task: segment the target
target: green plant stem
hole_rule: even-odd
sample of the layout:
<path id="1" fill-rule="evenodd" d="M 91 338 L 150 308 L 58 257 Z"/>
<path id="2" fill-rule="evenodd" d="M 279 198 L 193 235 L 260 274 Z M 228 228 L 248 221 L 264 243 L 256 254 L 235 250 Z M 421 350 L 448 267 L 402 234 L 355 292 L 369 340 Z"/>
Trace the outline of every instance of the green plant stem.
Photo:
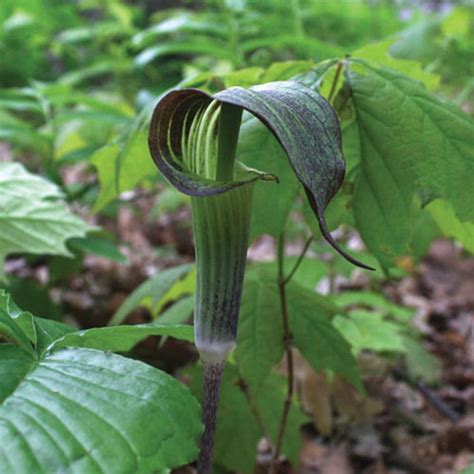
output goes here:
<path id="1" fill-rule="evenodd" d="M 275 468 L 275 464 L 279 457 L 281 450 L 285 431 L 289 412 L 293 398 L 294 384 L 294 365 L 292 349 L 292 337 L 289 322 L 286 294 L 286 280 L 284 276 L 284 267 L 283 269 L 285 239 L 283 233 L 278 237 L 277 249 L 278 271 L 278 283 L 281 311 L 284 333 L 284 342 L 286 355 L 288 376 L 287 377 L 287 392 L 284 404 L 272 459 L 272 463 L 269 471 L 273 473 Z"/>
<path id="2" fill-rule="evenodd" d="M 202 420 L 204 427 L 204 431 L 201 439 L 201 443 L 197 469 L 198 474 L 210 474 L 212 471 L 212 460 L 218 404 L 220 392 L 220 385 L 225 362 L 215 362 L 203 361 L 203 386 L 204 386 L 202 410 Z"/>
<path id="3" fill-rule="evenodd" d="M 313 236 L 311 236 L 306 242 L 301 253 L 298 258 L 293 268 L 288 275 L 284 280 L 285 285 L 290 281 L 298 269 L 309 248 L 309 247 L 313 240 Z"/>
<path id="4" fill-rule="evenodd" d="M 331 85 L 331 88 L 327 99 L 330 104 L 332 100 L 335 93 L 337 84 L 345 62 L 346 61 L 342 60 L 338 62 L 336 69 L 335 76 Z"/>

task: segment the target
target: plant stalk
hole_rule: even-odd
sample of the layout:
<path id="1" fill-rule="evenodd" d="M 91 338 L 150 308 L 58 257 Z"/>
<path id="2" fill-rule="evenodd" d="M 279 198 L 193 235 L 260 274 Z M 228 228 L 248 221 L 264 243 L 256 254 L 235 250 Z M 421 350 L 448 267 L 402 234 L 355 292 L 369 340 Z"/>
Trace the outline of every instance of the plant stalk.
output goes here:
<path id="1" fill-rule="evenodd" d="M 292 337 L 289 322 L 286 294 L 286 285 L 290 278 L 285 278 L 283 265 L 284 257 L 284 248 L 285 240 L 282 233 L 278 239 L 277 249 L 278 271 L 278 283 L 281 311 L 284 333 L 284 342 L 286 354 L 288 376 L 287 377 L 287 392 L 284 404 L 274 451 L 270 468 L 271 473 L 275 472 L 275 464 L 279 458 L 282 446 L 288 417 L 293 397 L 294 387 L 294 365 L 292 349 Z"/>
<path id="2" fill-rule="evenodd" d="M 340 60 L 337 65 L 333 82 L 332 82 L 330 91 L 328 95 L 328 102 L 331 103 L 335 92 L 336 91 L 336 87 L 345 62 L 344 60 Z"/>
<path id="3" fill-rule="evenodd" d="M 285 285 L 290 281 L 298 269 L 305 255 L 309 248 L 309 247 L 313 240 L 313 236 L 309 237 L 304 246 L 302 251 L 297 260 L 293 268 L 288 275 L 284 280 Z"/>
<path id="4" fill-rule="evenodd" d="M 201 444 L 197 468 L 198 474 L 210 474 L 212 471 L 212 462 L 216 423 L 217 411 L 220 393 L 220 385 L 225 363 L 225 361 L 203 361 L 203 395 L 202 420 L 204 427 L 204 431 L 201 440 Z"/>
<path id="5" fill-rule="evenodd" d="M 195 317 L 195 342 L 203 362 L 203 387 L 202 420 L 204 427 L 198 461 L 198 474 L 210 474 L 212 470 L 213 451 L 221 380 L 228 353 L 235 347 L 240 301 L 247 254 L 252 184 L 233 189 L 221 194 L 208 196 L 193 196 L 191 200 L 196 252 L 197 282 Z M 242 114 L 241 108 L 223 103 L 219 115 L 216 169 L 215 177 L 217 181 L 232 181 L 234 176 L 235 157 Z"/>

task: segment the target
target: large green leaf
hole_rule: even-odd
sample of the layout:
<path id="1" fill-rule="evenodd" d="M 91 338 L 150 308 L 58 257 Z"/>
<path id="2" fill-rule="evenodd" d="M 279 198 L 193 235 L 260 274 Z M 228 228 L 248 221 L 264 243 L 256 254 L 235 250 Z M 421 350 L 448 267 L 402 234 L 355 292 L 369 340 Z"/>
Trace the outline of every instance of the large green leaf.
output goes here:
<path id="1" fill-rule="evenodd" d="M 237 154 L 238 159 L 250 167 L 267 170 L 279 178 L 279 182 L 257 182 L 253 190 L 250 236 L 250 241 L 263 234 L 278 236 L 283 230 L 290 211 L 294 204 L 299 188 L 298 182 L 289 164 L 285 153 L 278 141 L 266 127 L 255 118 L 248 115 L 243 121 L 240 133 Z M 266 158 L 271 156 L 271 162 Z"/>
<path id="2" fill-rule="evenodd" d="M 70 255 L 65 244 L 68 239 L 74 237 L 82 237 L 92 228 L 78 217 L 71 213 L 65 205 L 56 199 L 45 199 L 50 196 L 58 197 L 59 193 L 54 186 L 47 182 L 42 183 L 40 178 L 27 173 L 21 166 L 7 163 L 0 163 L 0 181 L 16 180 L 19 191 L 15 191 L 15 185 L 3 184 L 8 192 L 0 194 L 0 277 L 3 270 L 3 259 L 10 253 L 21 253 Z M 30 179 L 31 187 L 27 186 Z"/>
<path id="3" fill-rule="evenodd" d="M 193 341 L 194 336 L 192 326 L 179 324 L 171 324 L 152 323 L 148 324 L 129 325 L 95 328 L 69 333 L 58 339 L 47 350 L 57 350 L 64 347 L 81 347 L 116 352 L 126 352 L 130 350 L 139 342 L 149 336 L 168 336 L 189 341 Z"/>
<path id="4" fill-rule="evenodd" d="M 187 389 L 172 377 L 145 364 L 116 355 L 88 349 L 63 349 L 38 360 L 20 349 L 10 345 L 0 345 L 0 373 L 2 377 L 0 392 L 0 464 L 4 474 L 48 474 L 54 472 L 121 474 L 153 473 L 161 469 L 180 466 L 194 459 L 201 430 L 199 406 Z"/>
<path id="5" fill-rule="evenodd" d="M 355 360 L 351 353 L 351 347 L 332 324 L 332 318 L 339 310 L 331 304 L 328 299 L 291 281 L 287 288 L 288 311 L 294 343 L 308 362 L 317 370 L 328 369 L 343 376 L 358 388 L 363 389 Z"/>
<path id="6" fill-rule="evenodd" d="M 424 204 L 436 197 L 443 197 L 451 203 L 457 216 L 461 221 L 474 220 L 474 210 L 470 188 L 474 178 L 474 151 L 471 145 L 474 134 L 474 125 L 472 120 L 450 104 L 444 103 L 429 93 L 421 84 L 393 71 L 381 69 L 360 60 L 350 65 L 347 76 L 351 88 L 359 134 L 361 163 L 355 185 L 353 208 L 357 226 L 369 248 L 384 266 L 390 267 L 396 257 L 412 253 L 409 247 L 414 223 L 413 209 L 415 194 L 420 196 Z"/>
<path id="7" fill-rule="evenodd" d="M 243 377 L 253 390 L 259 388 L 273 368 L 281 359 L 284 353 L 283 338 L 283 329 L 278 291 L 275 277 L 271 278 L 266 276 L 261 272 L 256 274 L 252 272 L 246 279 L 242 296 L 237 345 L 235 356 L 239 369 Z"/>

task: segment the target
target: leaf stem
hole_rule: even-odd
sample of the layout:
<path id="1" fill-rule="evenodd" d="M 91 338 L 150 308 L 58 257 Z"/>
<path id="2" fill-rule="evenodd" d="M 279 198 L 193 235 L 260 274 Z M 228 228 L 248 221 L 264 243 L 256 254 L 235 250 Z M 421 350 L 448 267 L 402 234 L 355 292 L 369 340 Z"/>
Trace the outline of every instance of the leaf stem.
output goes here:
<path id="1" fill-rule="evenodd" d="M 340 60 L 337 65 L 334 78 L 331 87 L 327 100 L 330 102 L 332 101 L 334 93 L 335 93 L 337 84 L 344 65 L 345 65 L 346 61 L 344 60 Z"/>
<path id="2" fill-rule="evenodd" d="M 289 322 L 286 294 L 286 288 L 287 280 L 284 276 L 284 270 L 283 266 L 284 256 L 284 249 L 285 241 L 283 232 L 278 239 L 277 248 L 278 270 L 278 284 L 282 318 L 284 333 L 284 342 L 286 354 L 288 378 L 287 379 L 287 392 L 284 404 L 277 437 L 273 454 L 270 470 L 271 473 L 275 472 L 275 464 L 279 457 L 281 450 L 288 417 L 293 397 L 294 385 L 294 366 L 292 348 L 292 337 Z"/>
<path id="3" fill-rule="evenodd" d="M 220 392 L 220 384 L 225 363 L 225 361 L 219 361 L 215 362 L 203 361 L 203 381 L 204 387 L 202 411 L 202 421 L 204 425 L 204 431 L 201 440 L 201 447 L 198 460 L 198 465 L 197 470 L 198 474 L 210 474 L 212 471 L 212 458 L 214 443 L 217 410 Z"/>
<path id="4" fill-rule="evenodd" d="M 309 247 L 313 240 L 313 236 L 311 236 L 306 242 L 301 253 L 298 258 L 293 268 L 288 275 L 284 280 L 285 285 L 290 281 L 296 272 L 304 257 L 309 248 Z"/>

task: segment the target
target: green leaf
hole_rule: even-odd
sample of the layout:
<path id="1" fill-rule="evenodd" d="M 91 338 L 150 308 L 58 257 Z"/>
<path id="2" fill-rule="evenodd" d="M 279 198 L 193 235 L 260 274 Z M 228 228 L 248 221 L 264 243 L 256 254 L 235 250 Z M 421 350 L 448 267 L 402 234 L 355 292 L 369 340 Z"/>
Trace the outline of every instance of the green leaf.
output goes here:
<path id="1" fill-rule="evenodd" d="M 170 34 L 183 32 L 196 34 L 203 33 L 220 36 L 226 38 L 228 33 L 224 25 L 219 22 L 219 17 L 208 12 L 203 13 L 199 12 L 182 10 L 175 12 L 171 12 L 169 16 L 165 19 L 147 29 L 141 31 L 132 37 L 132 46 L 139 47 L 147 46 L 155 42 L 160 36 Z"/>
<path id="2" fill-rule="evenodd" d="M 398 39 L 394 45 L 390 48 L 390 52 L 394 57 L 414 60 L 427 61 L 432 60 L 438 56 L 440 46 L 437 40 L 440 32 L 441 22 L 441 16 L 437 16 L 424 19 L 407 28 L 398 35 Z"/>
<path id="3" fill-rule="evenodd" d="M 274 62 L 266 69 L 264 71 L 260 79 L 260 83 L 289 80 L 312 69 L 315 65 L 312 60 L 292 60 L 290 61 Z"/>
<path id="4" fill-rule="evenodd" d="M 438 199 L 428 204 L 428 205 L 425 209 L 430 213 L 437 225 L 445 236 L 457 239 L 464 247 L 464 248 L 474 254 L 474 222 L 461 222 L 455 214 L 452 206 L 448 201 Z"/>
<path id="5" fill-rule="evenodd" d="M 392 316 L 402 321 L 407 321 L 415 314 L 413 309 L 404 307 L 396 304 L 388 300 L 381 294 L 373 292 L 363 291 L 344 291 L 343 293 L 333 296 L 331 299 L 336 305 L 342 308 L 350 307 L 371 308 L 384 312 L 384 314 Z"/>
<path id="6" fill-rule="evenodd" d="M 117 325 L 124 321 L 128 314 L 137 307 L 145 304 L 145 301 L 152 297 L 151 303 L 147 301 L 147 306 L 152 308 L 156 307 L 167 293 L 173 286 L 177 282 L 188 274 L 193 267 L 190 265 L 181 265 L 165 270 L 161 271 L 156 275 L 139 286 L 128 296 L 110 320 L 109 325 Z"/>
<path id="7" fill-rule="evenodd" d="M 221 389 L 215 438 L 214 459 L 216 463 L 230 470 L 235 470 L 245 472 L 252 472 L 255 464 L 257 443 L 262 434 L 260 429 L 244 394 L 237 386 L 238 375 L 231 365 L 227 364 L 221 384 Z"/>
<path id="8" fill-rule="evenodd" d="M 287 392 L 287 382 L 286 377 L 274 373 L 266 378 L 256 399 L 256 407 L 261 415 L 266 428 L 267 428 L 273 441 L 277 438 L 280 423 Z M 302 445 L 302 439 L 300 431 L 301 426 L 309 420 L 301 411 L 295 396 L 290 407 L 282 447 L 282 452 L 291 462 L 295 469 L 299 463 L 299 458 Z"/>
<path id="9" fill-rule="evenodd" d="M 159 315 L 157 322 L 164 324 L 179 324 L 184 323 L 192 316 L 194 308 L 194 296 L 189 296 L 181 299 L 175 303 L 169 308 Z"/>
<path id="10" fill-rule="evenodd" d="M 8 313 L 4 304 L 4 301 L 0 303 L 0 338 L 5 340 L 14 344 L 25 351 L 32 352 L 32 346 L 29 339 L 18 324 L 12 319 Z M 4 293 L 0 293 L 0 295 L 4 300 Z M 7 302 L 8 305 L 8 299 Z"/>
<path id="11" fill-rule="evenodd" d="M 288 162 L 287 156 L 275 137 L 261 122 L 248 114 L 243 121 L 240 133 L 237 154 L 238 159 L 250 167 L 258 169 L 266 169 L 271 173 L 278 177 L 279 182 L 256 182 L 253 191 L 251 217 L 250 242 L 261 235 L 266 234 L 277 236 L 283 231 L 290 211 L 294 204 L 299 188 L 299 184 Z M 272 159 L 270 163 L 266 157 L 270 156 Z"/>
<path id="12" fill-rule="evenodd" d="M 81 347 L 105 351 L 118 352 L 128 352 L 139 342 L 149 336 L 168 336 L 193 342 L 194 337 L 192 326 L 179 324 L 172 325 L 160 323 L 148 323 L 150 324 L 127 325 L 95 328 L 74 332 L 70 332 L 54 342 L 52 345 L 48 347 L 48 351 L 54 351 L 64 347 Z"/>
<path id="13" fill-rule="evenodd" d="M 474 463 L 471 463 L 471 464 L 462 470 L 459 474 L 474 474 Z"/>
<path id="14" fill-rule="evenodd" d="M 86 232 L 93 229 L 79 218 L 70 212 L 64 204 L 56 200 L 44 199 L 46 197 L 59 195 L 55 188 L 47 183 L 38 184 L 38 177 L 31 175 L 31 189 L 27 189 L 28 179 L 24 170 L 17 166 L 13 170 L 9 164 L 0 163 L 0 175 L 12 176 L 12 173 L 19 173 L 20 188 L 25 191 L 21 194 L 11 191 L 0 195 L 0 278 L 3 271 L 3 260 L 8 254 L 17 253 L 50 254 L 70 256 L 65 243 L 70 238 L 84 236 Z"/>
<path id="15" fill-rule="evenodd" d="M 44 157 L 48 156 L 51 148 L 51 142 L 45 135 L 38 133 L 33 127 L 26 125 L 17 125 L 5 123 L 0 124 L 0 139 L 3 141 L 9 142 L 22 149 L 29 149 Z"/>
<path id="16" fill-rule="evenodd" d="M 59 322 L 33 316 L 30 312 L 21 310 L 12 299 L 10 295 L 3 290 L 0 290 L 0 312 L 6 314 L 29 340 L 32 343 L 25 345 L 23 337 L 21 342 L 24 349 L 31 350 L 31 344 L 33 345 L 37 353 L 39 354 L 54 341 L 60 338 L 69 332 L 73 332 L 75 328 Z M 12 325 L 7 323 L 10 327 Z"/>
<path id="17" fill-rule="evenodd" d="M 125 264 L 127 263 L 127 257 L 123 254 L 120 251 L 114 243 L 107 239 L 99 236 L 89 236 L 79 239 L 80 238 L 71 239 L 68 243 L 71 249 L 103 257 L 115 262 Z"/>
<path id="18" fill-rule="evenodd" d="M 45 179 L 30 173 L 20 163 L 6 163 L 0 163 L 0 186 L 2 190 L 2 195 L 20 198 L 26 195 L 33 195 L 35 199 L 50 198 L 60 198 L 64 196 L 57 185 Z"/>
<path id="19" fill-rule="evenodd" d="M 142 305 L 148 308 L 154 318 L 158 317 L 162 318 L 161 312 L 163 308 L 185 296 L 194 294 L 196 290 L 196 267 L 191 267 L 187 274 L 175 281 L 163 295 L 158 300 L 155 295 L 151 294 L 145 297 L 142 301 Z"/>
<path id="20" fill-rule="evenodd" d="M 4 290 L 0 288 L 0 310 L 7 314 L 6 315 L 15 320 L 16 324 L 20 327 L 22 331 L 34 345 L 36 343 L 34 327 L 32 321 L 33 316 L 31 314 L 21 310 L 15 303 L 12 299 L 10 294 Z M 27 322 L 24 315 L 29 315 L 27 319 L 31 320 Z"/>
<path id="21" fill-rule="evenodd" d="M 433 354 L 427 351 L 423 346 L 422 338 L 416 338 L 411 335 L 404 334 L 403 341 L 405 348 L 404 352 L 405 360 L 408 371 L 411 377 L 416 380 L 422 379 L 428 383 L 436 383 L 440 381 L 442 374 L 442 365 L 440 360 Z"/>
<path id="22" fill-rule="evenodd" d="M 168 42 L 164 42 L 157 46 L 153 46 L 145 49 L 135 58 L 135 64 L 140 67 L 144 67 L 153 61 L 160 58 L 171 55 L 187 55 L 191 54 L 196 55 L 204 55 L 226 60 L 233 61 L 234 57 L 234 53 L 226 48 L 224 44 L 219 45 L 215 39 L 195 38 L 192 40 L 176 40 Z"/>
<path id="23" fill-rule="evenodd" d="M 55 321 L 37 317 L 33 317 L 33 323 L 35 327 L 36 337 L 35 349 L 38 354 L 40 354 L 55 341 L 61 338 L 67 334 L 75 331 L 74 327 Z"/>
<path id="24" fill-rule="evenodd" d="M 333 324 L 337 329 L 351 345 L 355 354 L 357 354 L 364 349 L 376 351 L 390 351 L 405 352 L 405 347 L 401 332 L 405 329 L 403 325 L 385 319 L 383 315 L 379 313 L 361 310 L 355 310 L 344 316 L 337 316 L 334 320 Z"/>
<path id="25" fill-rule="evenodd" d="M 156 169 L 149 155 L 146 134 L 142 131 L 138 130 L 133 132 L 123 142 L 106 145 L 95 152 L 91 158 L 91 162 L 97 167 L 100 185 L 100 194 L 94 206 L 94 212 L 97 212 L 114 199 L 121 193 L 132 189 L 146 178 L 156 176 Z"/>
<path id="26" fill-rule="evenodd" d="M 451 203 L 458 218 L 463 221 L 474 218 L 474 208 L 471 204 L 470 183 L 474 182 L 474 152 L 470 144 L 474 135 L 474 125 L 472 120 L 450 104 L 446 104 L 427 92 L 421 84 L 388 69 L 381 69 L 364 62 L 358 61 L 351 64 L 348 74 L 359 133 L 361 162 L 355 184 L 353 207 L 357 227 L 369 249 L 386 268 L 392 266 L 396 257 L 411 254 L 410 244 L 414 223 L 414 204 L 415 194 L 443 197 Z"/>
<path id="27" fill-rule="evenodd" d="M 284 335 L 281 318 L 280 301 L 275 277 L 271 278 L 261 272 L 256 274 L 252 272 L 245 281 L 240 310 L 237 346 L 235 353 L 235 358 L 240 372 L 245 380 L 253 390 L 258 390 L 273 368 L 282 358 L 284 351 L 283 339 Z"/>
<path id="28" fill-rule="evenodd" d="M 1 196 L 0 201 L 0 265 L 7 254 L 15 253 L 50 254 L 70 256 L 71 254 L 67 249 L 65 243 L 71 237 L 83 236 L 92 228 L 79 218 L 71 213 L 61 202 L 36 200 L 31 195 L 30 200 L 22 198 L 12 198 Z"/>
<path id="29" fill-rule="evenodd" d="M 332 317 L 337 314 L 338 310 L 328 299 L 291 281 L 287 288 L 287 295 L 289 319 L 295 345 L 314 369 L 319 370 L 328 369 L 343 376 L 357 388 L 363 390 L 355 359 L 352 355 L 350 346 L 342 336 L 334 327 L 332 323 Z"/>
<path id="30" fill-rule="evenodd" d="M 365 46 L 353 52 L 351 56 L 366 60 L 373 64 L 393 69 L 423 83 L 430 90 L 435 89 L 439 86 L 440 76 L 424 70 L 418 61 L 398 59 L 390 55 L 390 47 L 395 43 L 395 39 L 391 38 L 377 43 L 373 43 Z"/>
<path id="31" fill-rule="evenodd" d="M 60 306 L 54 303 L 50 296 L 50 288 L 40 283 L 35 279 L 31 278 L 20 278 L 8 275 L 8 290 L 14 300 L 24 311 L 28 311 L 40 317 L 56 320 L 62 319 L 62 314 Z"/>
<path id="32" fill-rule="evenodd" d="M 177 467 L 193 460 L 197 454 L 197 444 L 201 430 L 199 406 L 186 388 L 170 376 L 145 364 L 116 355 L 87 349 L 64 349 L 36 360 L 23 351 L 10 345 L 0 345 L 0 374 L 8 374 L 7 382 L 0 385 L 0 436 L 2 440 L 0 448 L 0 464 L 4 474 L 48 474 L 52 472 L 98 472 L 106 474 L 124 473 L 135 474 L 151 474 L 160 469 Z"/>

